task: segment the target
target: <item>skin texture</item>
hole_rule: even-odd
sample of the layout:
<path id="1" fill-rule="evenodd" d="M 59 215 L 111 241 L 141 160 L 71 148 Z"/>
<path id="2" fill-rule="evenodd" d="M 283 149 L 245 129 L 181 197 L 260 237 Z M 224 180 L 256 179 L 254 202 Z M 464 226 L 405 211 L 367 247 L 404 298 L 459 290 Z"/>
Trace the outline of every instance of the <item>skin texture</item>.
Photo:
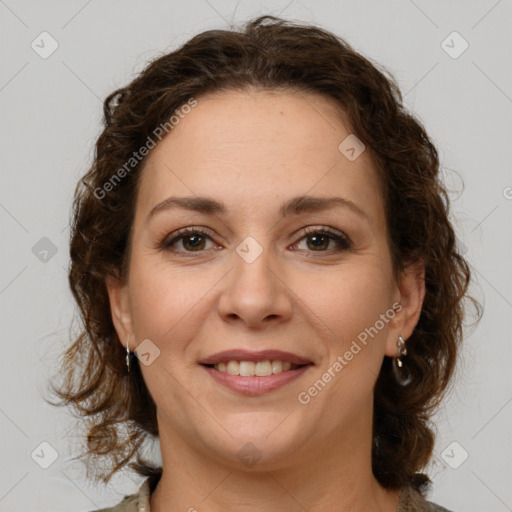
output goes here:
<path id="1" fill-rule="evenodd" d="M 300 92 L 253 91 L 226 91 L 198 98 L 198 104 L 149 155 L 142 173 L 137 200 L 127 281 L 107 278 L 113 320 L 123 345 L 130 338 L 130 350 L 148 338 L 160 349 L 160 356 L 149 366 L 141 365 L 145 381 L 156 404 L 164 473 L 151 499 L 151 512 L 197 509 L 213 511 L 367 510 L 393 512 L 397 506 L 400 493 L 383 490 L 371 472 L 373 389 L 384 355 L 397 357 L 397 336 L 409 338 L 419 318 L 424 292 L 421 263 L 409 266 L 396 283 L 393 277 L 383 201 L 369 150 L 351 163 L 337 148 L 350 133 L 350 128 L 326 98 Z M 302 376 L 278 390 L 259 396 L 244 396 L 217 384 L 197 361 L 220 351 L 235 348 L 250 350 L 279 349 L 300 355 L 315 363 Z M 298 402 L 297 394 L 308 389 L 348 349 L 359 334 L 374 323 L 396 303 L 402 306 L 371 340 L 306 406 Z M 306 194 L 317 197 L 344 197 L 366 212 L 363 217 L 344 206 L 282 217 L 278 208 L 288 199 Z M 199 213 L 180 208 L 161 210 L 148 218 L 150 210 L 170 196 L 213 198 L 226 204 L 226 215 Z M 353 242 L 350 248 L 337 251 L 336 241 L 326 238 L 316 242 L 302 231 L 306 227 L 340 230 Z M 174 251 L 159 246 L 178 230 L 185 227 L 208 228 L 208 236 L 199 240 L 200 251 L 194 251 L 191 237 L 174 241 Z M 248 235 L 263 248 L 260 257 L 248 264 L 235 250 Z M 261 459 L 250 468 L 236 454 L 249 442 L 255 446 Z"/>

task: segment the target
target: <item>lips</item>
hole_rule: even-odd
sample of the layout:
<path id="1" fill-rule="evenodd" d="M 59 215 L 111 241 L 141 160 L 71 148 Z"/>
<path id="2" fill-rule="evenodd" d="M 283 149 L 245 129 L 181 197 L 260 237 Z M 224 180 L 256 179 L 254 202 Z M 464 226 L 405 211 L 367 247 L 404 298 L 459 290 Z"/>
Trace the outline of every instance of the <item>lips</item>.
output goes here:
<path id="1" fill-rule="evenodd" d="M 200 361 L 200 364 L 215 381 L 225 387 L 239 394 L 255 396 L 271 392 L 276 390 L 295 380 L 305 373 L 313 363 L 308 359 L 293 353 L 276 350 L 265 350 L 254 352 L 241 349 L 236 349 L 216 353 Z"/>
<path id="2" fill-rule="evenodd" d="M 256 363 L 265 360 L 288 362 L 294 365 L 301 366 L 313 363 L 308 359 L 293 353 L 276 350 L 264 350 L 252 352 L 242 349 L 234 349 L 216 353 L 200 361 L 199 364 L 211 366 L 219 363 L 223 363 L 227 364 L 230 361 L 248 361 Z"/>

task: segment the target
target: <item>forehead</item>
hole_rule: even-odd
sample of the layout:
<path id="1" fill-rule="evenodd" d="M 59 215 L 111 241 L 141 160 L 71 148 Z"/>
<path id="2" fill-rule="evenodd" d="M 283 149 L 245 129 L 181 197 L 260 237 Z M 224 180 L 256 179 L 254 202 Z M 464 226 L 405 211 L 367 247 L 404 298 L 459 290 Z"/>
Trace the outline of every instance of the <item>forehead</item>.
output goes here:
<path id="1" fill-rule="evenodd" d="M 350 132 L 348 120 L 342 111 L 331 101 L 321 96 L 297 91 L 283 91 L 250 89 L 245 91 L 233 90 L 218 92 L 198 98 L 196 107 L 181 120 L 164 142 L 153 152 L 152 159 L 157 158 L 169 147 L 194 146 L 195 151 L 187 158 L 204 158 L 209 154 L 221 155 L 226 151 L 228 157 L 239 145 L 244 145 L 244 151 L 264 147 L 275 155 L 282 155 L 290 145 L 297 151 L 301 145 L 301 154 L 309 153 L 312 149 L 318 154 L 319 145 L 337 150 L 340 136 L 347 136 Z M 289 160 L 293 160 L 294 156 L 288 152 L 284 157 Z"/>
<path id="2" fill-rule="evenodd" d="M 149 154 L 143 170 L 139 193 L 139 206 L 146 211 L 169 195 L 222 196 L 224 202 L 232 201 L 256 209 L 266 204 L 271 205 L 273 198 L 283 199 L 308 193 L 316 195 L 348 195 L 353 201 L 378 207 L 380 192 L 370 154 L 366 150 L 353 162 L 340 152 L 339 146 L 351 133 L 351 127 L 343 113 L 332 101 L 321 96 L 302 92 L 249 90 L 251 91 L 225 91 L 197 98 L 197 104 Z"/>

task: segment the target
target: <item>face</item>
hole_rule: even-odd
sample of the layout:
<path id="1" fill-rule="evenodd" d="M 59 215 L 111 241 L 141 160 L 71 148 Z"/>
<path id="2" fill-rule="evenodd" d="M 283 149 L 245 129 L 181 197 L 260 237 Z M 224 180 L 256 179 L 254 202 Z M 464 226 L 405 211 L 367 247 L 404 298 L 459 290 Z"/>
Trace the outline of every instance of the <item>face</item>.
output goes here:
<path id="1" fill-rule="evenodd" d="M 198 98 L 198 104 L 149 155 L 141 176 L 133 228 L 129 270 L 126 281 L 107 280 L 115 326 L 123 343 L 131 336 L 130 349 L 146 340 L 148 366 L 141 364 L 144 379 L 156 404 L 160 437 L 240 466 L 240 450 L 255 450 L 269 469 L 331 449 L 341 438 L 354 441 L 371 431 L 373 389 L 384 355 L 397 356 L 396 341 L 398 334 L 408 338 L 418 318 L 418 282 L 406 277 L 397 283 L 393 278 L 383 200 L 369 150 L 351 161 L 338 148 L 351 131 L 329 101 L 319 96 L 291 92 L 231 91 Z"/>

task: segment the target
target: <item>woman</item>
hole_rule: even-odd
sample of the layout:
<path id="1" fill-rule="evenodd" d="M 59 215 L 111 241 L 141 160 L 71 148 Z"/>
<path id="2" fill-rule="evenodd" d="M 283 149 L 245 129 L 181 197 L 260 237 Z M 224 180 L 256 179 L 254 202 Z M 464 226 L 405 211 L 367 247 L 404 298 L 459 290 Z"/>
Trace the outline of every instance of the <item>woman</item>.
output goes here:
<path id="1" fill-rule="evenodd" d="M 193 38 L 178 50 L 154 60 L 130 85 L 111 94 L 104 103 L 105 127 L 97 142 L 94 164 L 76 189 L 69 281 L 84 322 L 84 330 L 66 354 L 63 366 L 65 381 L 56 392 L 83 417 L 89 417 L 86 458 L 91 476 L 105 482 L 126 465 L 146 478 L 138 492 L 110 510 L 165 512 L 180 510 L 259 510 L 420 511 L 447 510 L 425 500 L 429 477 L 421 472 L 432 455 L 434 436 L 428 421 L 452 377 L 461 340 L 465 298 L 477 305 L 466 293 L 470 279 L 469 267 L 456 248 L 447 195 L 440 181 L 438 153 L 420 123 L 404 109 L 395 81 L 337 37 L 321 29 L 265 16 L 249 22 L 243 31 L 208 31 Z M 143 458 L 143 441 L 156 437 L 159 442 L 163 465 L 159 468 Z"/>

